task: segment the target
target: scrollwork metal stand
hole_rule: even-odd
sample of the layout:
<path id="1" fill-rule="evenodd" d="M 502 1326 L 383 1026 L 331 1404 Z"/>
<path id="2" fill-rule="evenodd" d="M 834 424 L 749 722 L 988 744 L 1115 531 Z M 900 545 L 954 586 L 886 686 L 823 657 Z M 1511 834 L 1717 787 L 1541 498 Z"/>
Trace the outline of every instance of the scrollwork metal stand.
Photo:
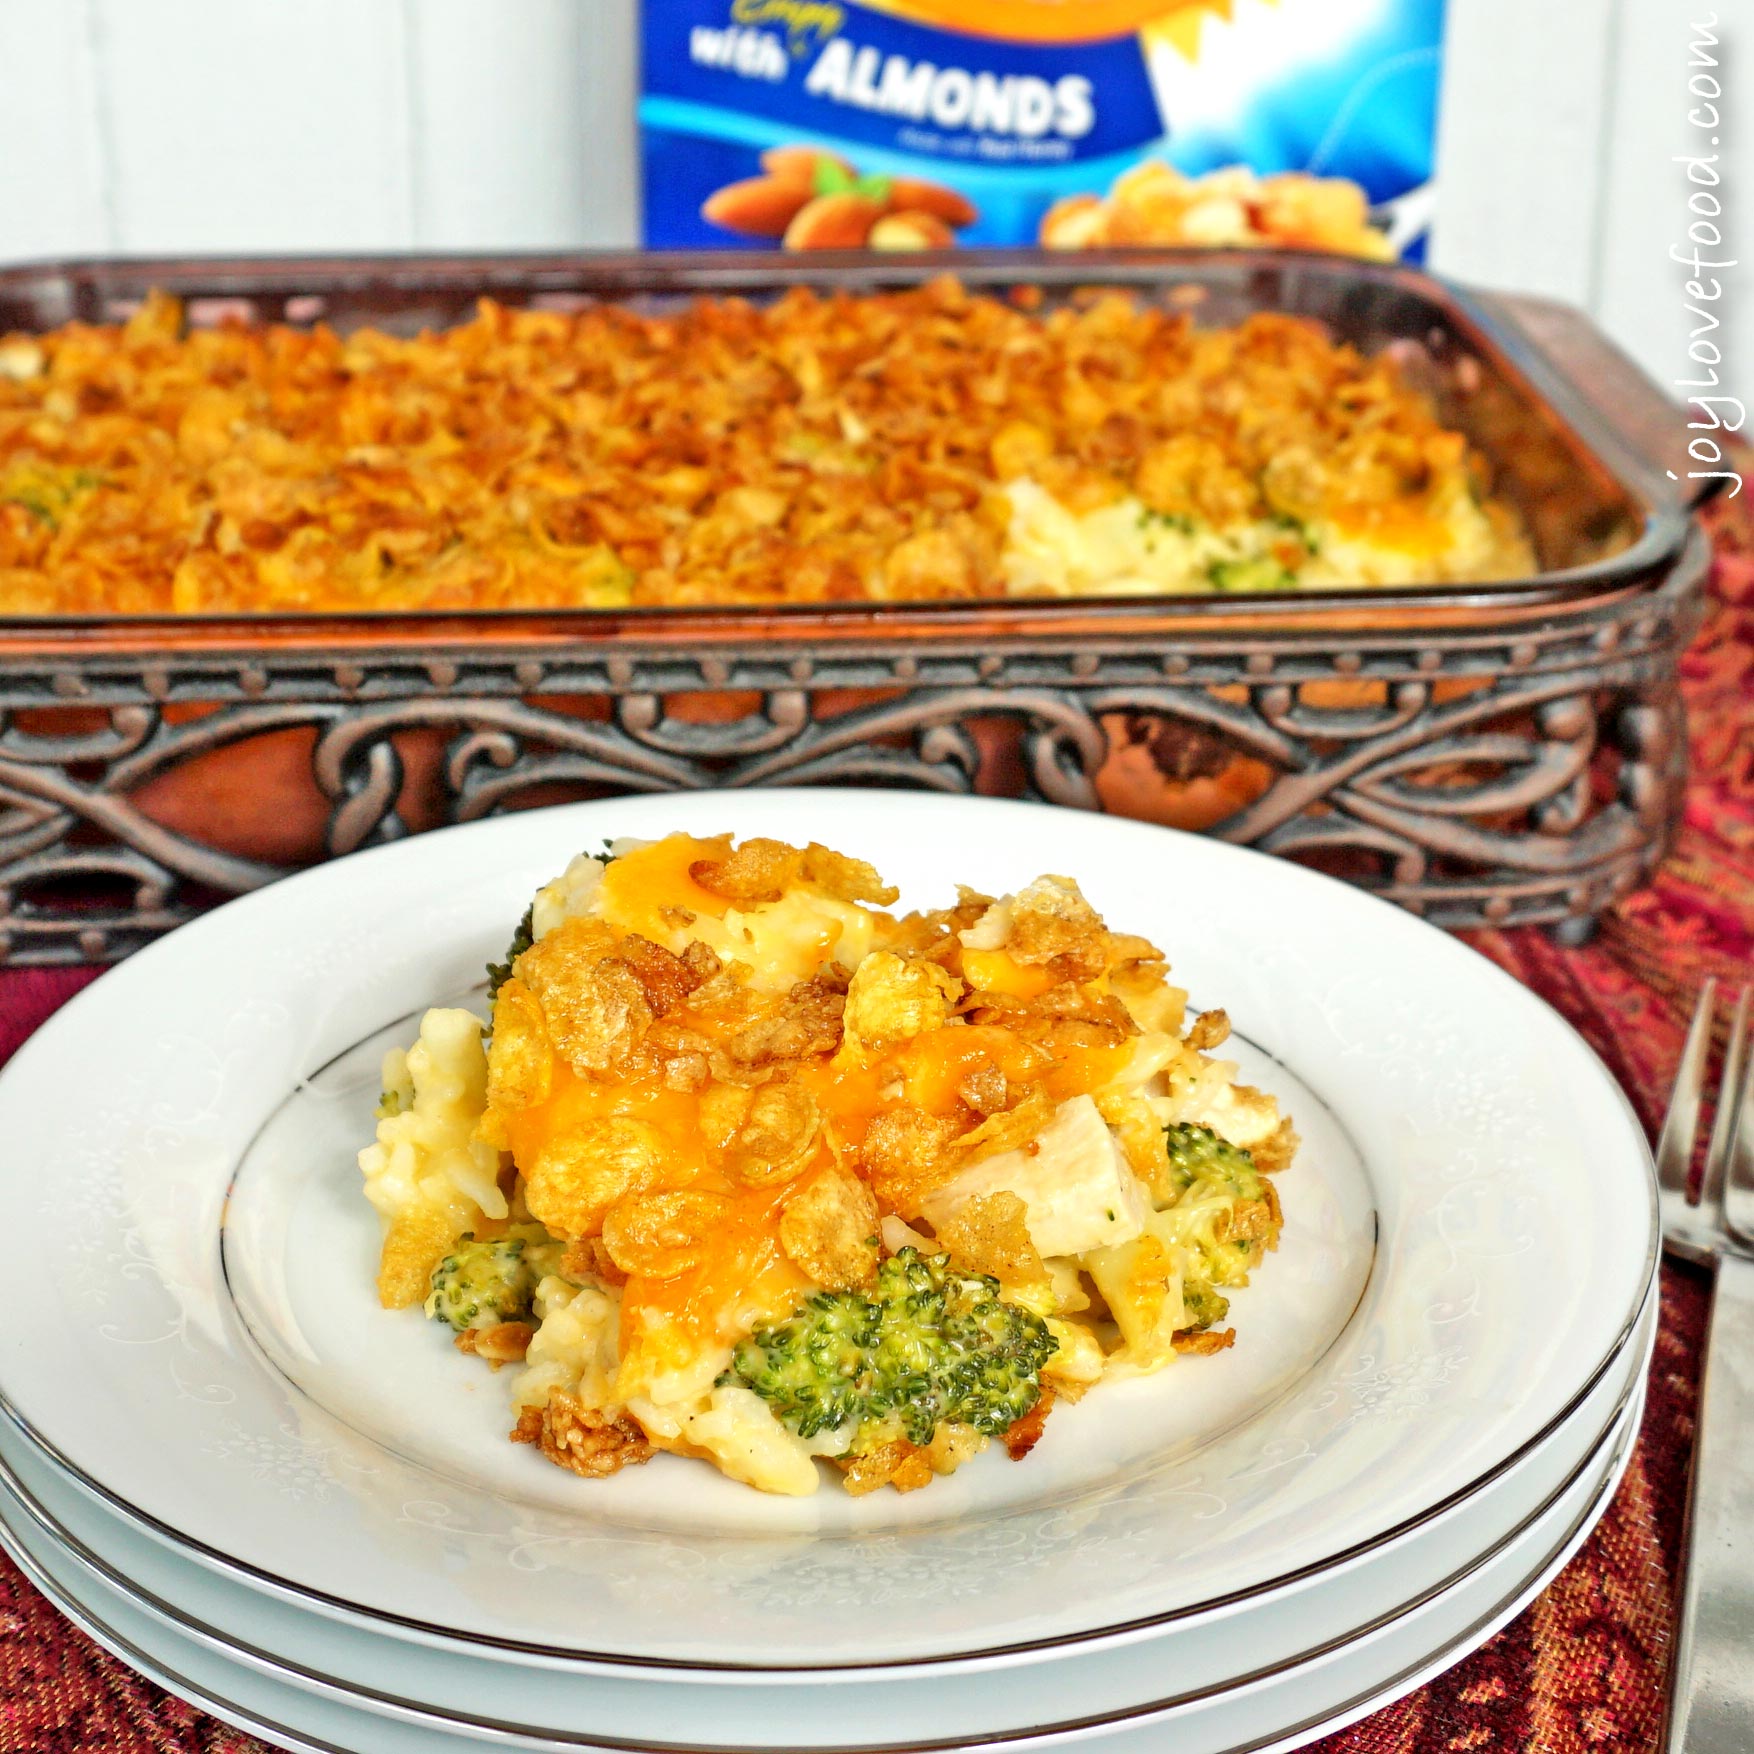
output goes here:
<path id="1" fill-rule="evenodd" d="M 979 644 L 948 638 L 735 644 L 691 654 L 653 643 L 198 650 L 141 657 L 0 658 L 0 953 L 16 964 L 115 959 L 220 897 L 260 886 L 304 861 L 565 796 L 836 782 L 1011 792 L 1074 808 L 1124 807 L 1175 820 L 1187 786 L 1171 773 L 1151 796 L 1117 798 L 1112 758 L 1119 735 L 1168 725 L 1196 748 L 1200 773 L 1258 775 L 1211 833 L 1337 870 L 1442 925 L 1589 921 L 1609 900 L 1645 879 L 1666 849 L 1681 805 L 1686 747 L 1675 664 L 1692 626 L 1706 554 L 1699 536 L 1662 586 L 1503 623 L 1358 633 L 1187 634 L 1083 641 L 1070 652 L 1026 636 Z M 285 732 L 302 740 L 301 796 L 247 781 L 251 755 Z M 202 806 L 192 776 L 231 764 L 233 805 Z M 288 825 L 309 818 L 296 858 L 265 856 L 254 843 L 298 841 Z"/>

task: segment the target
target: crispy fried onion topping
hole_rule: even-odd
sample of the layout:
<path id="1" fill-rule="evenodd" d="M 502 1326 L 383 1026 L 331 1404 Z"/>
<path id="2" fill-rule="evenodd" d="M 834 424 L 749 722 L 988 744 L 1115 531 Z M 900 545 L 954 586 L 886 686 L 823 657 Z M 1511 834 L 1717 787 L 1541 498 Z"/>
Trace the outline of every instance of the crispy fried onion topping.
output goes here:
<path id="1" fill-rule="evenodd" d="M 121 327 L 72 324 L 12 347 L 12 371 L 0 372 L 0 597 L 9 613 L 129 613 L 805 602 L 1004 594 L 1012 491 L 1022 476 L 1069 509 L 1108 504 L 1131 492 L 1158 514 L 1211 521 L 1361 519 L 1392 509 L 1440 514 L 1468 485 L 1478 459 L 1386 353 L 1369 358 L 1302 318 L 1267 312 L 1225 329 L 1116 293 L 1042 312 L 943 280 L 859 297 L 796 289 L 770 302 L 718 297 L 647 314 L 607 301 L 573 314 L 482 305 L 474 320 L 416 336 L 238 324 L 187 334 L 178 301 L 155 295 Z"/>
<path id="2" fill-rule="evenodd" d="M 936 963 L 906 958 L 881 949 L 865 957 L 854 972 L 846 997 L 845 1022 L 846 1033 L 868 1051 L 882 1052 L 944 1025 L 964 989 L 958 979 Z"/>
<path id="3" fill-rule="evenodd" d="M 1023 1460 L 1040 1440 L 1048 1417 L 1055 1403 L 1055 1395 L 1052 1389 L 1043 1384 L 1039 1398 L 1033 1408 L 1006 1431 L 1003 1440 L 1008 1456 L 1014 1461 Z"/>
<path id="4" fill-rule="evenodd" d="M 496 1368 L 503 1364 L 523 1360 L 535 1330 L 529 1322 L 504 1322 L 485 1328 L 465 1328 L 456 1334 L 454 1344 L 459 1351 L 484 1358 Z"/>

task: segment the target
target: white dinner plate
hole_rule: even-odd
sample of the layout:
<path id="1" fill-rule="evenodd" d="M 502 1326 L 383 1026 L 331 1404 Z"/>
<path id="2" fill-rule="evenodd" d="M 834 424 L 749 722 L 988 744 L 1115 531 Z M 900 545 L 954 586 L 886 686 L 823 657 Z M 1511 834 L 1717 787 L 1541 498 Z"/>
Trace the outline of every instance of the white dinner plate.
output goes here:
<path id="1" fill-rule="evenodd" d="M 1040 1754 L 1083 1747 L 1109 1754 L 1160 1754 L 1170 1736 L 1178 1754 L 1279 1754 L 1333 1731 L 1389 1703 L 1463 1657 L 1521 1610 L 1575 1552 L 1608 1505 L 1632 1452 L 1643 1405 L 1640 1391 L 1588 1468 L 1522 1533 L 1458 1583 L 1414 1611 L 1309 1663 L 1276 1674 L 1252 1687 L 1171 1712 L 1119 1713 L 1105 1710 L 1100 1678 L 1086 1667 L 1070 1698 L 1085 1709 L 1085 1721 L 1077 1730 L 945 1739 L 934 1744 L 941 1754 Z M 61 1610 L 118 1657 L 194 1704 L 297 1754 L 478 1754 L 491 1746 L 524 1754 L 625 1754 L 631 1745 L 524 1738 L 460 1730 L 435 1717 L 420 1721 L 364 1713 L 341 1694 L 293 1686 L 229 1659 L 98 1577 L 37 1526 L 7 1489 L 0 1488 L 0 1544 Z M 714 1745 L 691 1739 L 638 1744 L 636 1754 L 702 1754 Z M 682 1689 L 697 1735 L 710 1735 L 714 1727 L 699 1689 Z M 906 1690 L 934 1690 L 942 1680 L 930 1671 L 911 1678 Z M 816 1743 L 818 1754 L 841 1754 L 832 1744 Z"/>
<path id="2" fill-rule="evenodd" d="M 34 1322 L 0 1341 L 0 1385 L 9 1413 L 72 1473 L 198 1556 L 311 1602 L 481 1640 L 710 1680 L 733 1668 L 859 1675 L 920 1662 L 986 1662 L 1144 1635 L 1366 1550 L 1490 1485 L 1572 1413 L 1626 1343 L 1655 1266 L 1654 1196 L 1647 1147 L 1623 1096 L 1588 1049 L 1546 1006 L 1472 951 L 1384 903 L 1284 862 L 1128 821 L 994 801 L 833 790 L 618 799 L 443 831 L 323 866 L 219 909 L 112 970 L 43 1026 L 0 1077 L 0 1186 L 36 1241 L 17 1263 L 13 1296 Z M 1000 894 L 1046 869 L 1072 873 L 1113 924 L 1162 943 L 1197 1005 L 1223 1004 L 1255 1052 L 1237 1056 L 1286 1100 L 1309 1144 L 1280 1182 L 1287 1218 L 1283 1247 L 1235 1303 L 1235 1350 L 1098 1392 L 1057 1416 L 1025 1466 L 990 1453 L 924 1494 L 771 1500 L 672 1456 L 601 1482 L 578 1482 L 504 1443 L 503 1386 L 454 1357 L 418 1318 L 369 1306 L 376 1220 L 348 1191 L 351 1147 L 370 1133 L 370 1084 L 346 1084 L 362 1042 L 477 977 L 534 889 L 583 844 L 677 828 L 819 840 L 875 862 L 915 906 L 944 902 L 958 880 Z M 388 1413 L 362 1417 L 359 1354 L 373 1361 Z M 239 1203 L 266 1222 L 221 1251 L 233 1184 Z M 358 1316 L 325 1328 L 311 1313 L 315 1286 Z M 315 1118 L 353 1103 L 354 1125 L 327 1131 Z M 227 1273 L 250 1283 L 251 1336 Z"/>
<path id="3" fill-rule="evenodd" d="M 1015 1662 L 997 1687 L 991 1674 L 919 1669 L 906 1684 L 829 1682 L 812 1689 L 758 1684 L 670 1686 L 659 1676 L 589 1673 L 455 1642 L 436 1649 L 387 1637 L 369 1621 L 346 1626 L 211 1570 L 161 1544 L 78 1488 L 15 1434 L 0 1431 L 0 1487 L 10 1489 L 29 1525 L 70 1549 L 77 1562 L 197 1643 L 267 1677 L 404 1722 L 447 1721 L 447 1727 L 592 1745 L 701 1743 L 767 1750 L 874 1744 L 919 1749 L 950 1737 L 1052 1727 L 1095 1699 L 1109 1718 L 1167 1714 L 1241 1693 L 1360 1640 L 1451 1590 L 1516 1543 L 1579 1482 L 1596 1479 L 1642 1383 L 1656 1329 L 1654 1293 L 1622 1359 L 1573 1420 L 1493 1488 L 1448 1516 L 1354 1562 L 1220 1616 L 1162 1629 L 1156 1637 L 1043 1663 Z"/>

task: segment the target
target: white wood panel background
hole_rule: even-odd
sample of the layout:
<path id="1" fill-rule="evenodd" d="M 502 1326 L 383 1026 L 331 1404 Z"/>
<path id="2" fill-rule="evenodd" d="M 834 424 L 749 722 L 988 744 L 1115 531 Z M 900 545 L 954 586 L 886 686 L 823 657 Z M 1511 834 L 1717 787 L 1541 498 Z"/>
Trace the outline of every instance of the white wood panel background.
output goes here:
<path id="1" fill-rule="evenodd" d="M 636 241 L 635 0 L 0 0 L 0 262 L 70 255 L 330 250 L 568 248 Z M 1687 375 L 1683 277 L 1667 250 L 1685 235 L 1687 186 L 1673 156 L 1700 144 L 1686 118 L 1690 20 L 1717 16 L 1732 107 L 1723 138 L 1732 214 L 1754 214 L 1754 0 L 1450 0 L 1434 266 L 1462 280 L 1550 294 L 1589 309 L 1661 383 Z M 1738 350 L 1737 384 L 1754 380 L 1754 298 L 1743 298 Z M 1754 286 L 1754 230 L 1737 224 L 1743 286 Z"/>

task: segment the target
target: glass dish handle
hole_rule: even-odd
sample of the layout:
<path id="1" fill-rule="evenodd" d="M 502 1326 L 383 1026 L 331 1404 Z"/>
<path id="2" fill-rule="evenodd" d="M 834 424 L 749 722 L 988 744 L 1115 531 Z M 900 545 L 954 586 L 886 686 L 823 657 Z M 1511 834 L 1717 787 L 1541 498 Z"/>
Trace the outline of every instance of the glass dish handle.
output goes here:
<path id="1" fill-rule="evenodd" d="M 1537 296 L 1496 292 L 1478 296 L 1500 320 L 1513 324 L 1566 377 L 1575 393 L 1590 402 L 1650 473 L 1652 489 L 1688 511 L 1696 510 L 1729 484 L 1723 476 L 1689 480 L 1689 471 L 1702 468 L 1687 456 L 1689 412 L 1664 392 L 1649 375 L 1581 312 L 1565 304 Z"/>

